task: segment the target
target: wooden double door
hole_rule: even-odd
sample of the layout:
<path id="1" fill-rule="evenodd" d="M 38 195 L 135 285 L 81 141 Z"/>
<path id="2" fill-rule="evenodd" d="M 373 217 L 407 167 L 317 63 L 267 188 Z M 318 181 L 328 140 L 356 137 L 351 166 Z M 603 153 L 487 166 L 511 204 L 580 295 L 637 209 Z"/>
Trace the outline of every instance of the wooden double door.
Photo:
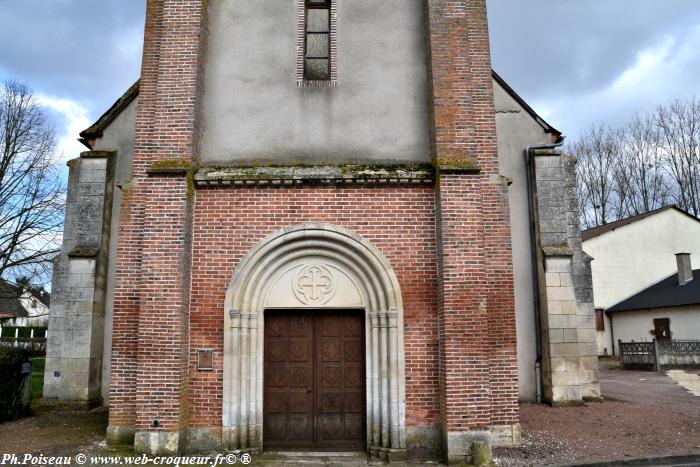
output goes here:
<path id="1" fill-rule="evenodd" d="M 269 310 L 265 312 L 264 379 L 264 404 L 263 415 L 264 447 L 269 448 L 364 448 L 366 442 L 365 415 L 365 337 L 364 312 L 360 310 Z"/>

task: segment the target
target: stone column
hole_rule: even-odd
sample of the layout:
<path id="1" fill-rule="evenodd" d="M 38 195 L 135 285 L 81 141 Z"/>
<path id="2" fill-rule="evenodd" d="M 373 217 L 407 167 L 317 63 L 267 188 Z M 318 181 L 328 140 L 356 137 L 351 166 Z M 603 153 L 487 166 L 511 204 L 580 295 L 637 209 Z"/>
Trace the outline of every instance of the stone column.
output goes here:
<path id="1" fill-rule="evenodd" d="M 405 403 L 402 396 L 400 382 L 404 376 L 401 371 L 398 324 L 398 312 L 394 310 L 369 313 L 370 335 L 367 340 L 368 344 L 367 352 L 371 357 L 371 367 L 367 368 L 370 398 L 367 409 L 369 430 L 368 447 L 371 456 L 387 461 L 399 461 L 405 457 Z"/>
<path id="2" fill-rule="evenodd" d="M 591 264 L 592 258 L 583 251 L 580 227 L 579 201 L 576 178 L 575 158 L 564 155 L 562 159 L 562 166 L 564 173 L 564 184 L 566 192 L 567 207 L 565 211 L 567 223 L 567 237 L 573 253 L 572 277 L 577 306 L 578 375 L 582 399 L 586 401 L 598 401 L 602 400 L 600 389 L 595 324 L 595 310 L 593 292 Z"/>
<path id="3" fill-rule="evenodd" d="M 105 294 L 116 153 L 99 151 L 87 151 L 69 162 L 69 178 L 62 252 L 54 260 L 54 269 L 49 324 L 51 331 L 47 338 L 47 356 L 44 381 L 44 397 L 46 401 L 77 402 L 88 405 L 100 404 L 101 398 L 102 360 L 105 305 Z"/>
<path id="4" fill-rule="evenodd" d="M 594 327 L 594 313 L 590 267 L 590 258 L 581 249 L 574 160 L 562 156 L 558 149 L 538 149 L 532 151 L 536 184 L 536 214 L 538 222 L 540 302 L 541 324 L 543 384 L 543 398 L 554 405 L 574 405 L 582 403 L 583 399 L 595 399 L 600 397 Z"/>
<path id="5" fill-rule="evenodd" d="M 225 445 L 228 449 L 241 450 L 248 452 L 259 452 L 262 447 L 262 375 L 260 366 L 262 362 L 262 350 L 258 350 L 259 333 L 263 330 L 258 328 L 258 317 L 256 313 L 243 313 L 239 310 L 229 310 L 231 334 L 225 346 L 225 352 L 226 358 L 231 360 L 231 375 L 225 375 L 231 383 L 231 392 L 224 395 L 224 411 L 228 411 L 228 429 L 226 433 Z"/>

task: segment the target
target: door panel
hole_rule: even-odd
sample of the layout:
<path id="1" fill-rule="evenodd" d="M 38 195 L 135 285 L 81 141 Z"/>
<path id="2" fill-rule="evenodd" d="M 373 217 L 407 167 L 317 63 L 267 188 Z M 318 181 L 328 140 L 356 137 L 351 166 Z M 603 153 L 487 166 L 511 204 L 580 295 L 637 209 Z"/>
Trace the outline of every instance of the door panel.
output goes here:
<path id="1" fill-rule="evenodd" d="M 655 331 L 655 338 L 659 341 L 667 341 L 671 340 L 670 323 L 669 318 L 659 318 L 653 320 Z"/>
<path id="2" fill-rule="evenodd" d="M 293 314 L 287 313 L 268 313 L 265 318 L 265 357 L 264 422 L 264 437 L 267 445 L 279 447 L 312 447 L 313 440 L 313 313 L 300 311 Z"/>
<path id="3" fill-rule="evenodd" d="M 364 317 L 362 311 L 325 311 L 291 310 L 287 311 L 267 311 L 265 318 L 265 349 L 264 442 L 266 447 L 323 448 L 363 448 L 365 444 L 364 331 Z"/>
<path id="4" fill-rule="evenodd" d="M 316 416 L 321 421 L 317 431 L 317 446 L 322 447 L 342 447 L 362 448 L 365 442 L 364 385 L 364 322 L 362 313 L 342 311 L 319 312 L 316 319 L 316 341 L 319 348 L 316 366 L 321 381 L 317 386 L 316 402 L 317 406 Z"/>

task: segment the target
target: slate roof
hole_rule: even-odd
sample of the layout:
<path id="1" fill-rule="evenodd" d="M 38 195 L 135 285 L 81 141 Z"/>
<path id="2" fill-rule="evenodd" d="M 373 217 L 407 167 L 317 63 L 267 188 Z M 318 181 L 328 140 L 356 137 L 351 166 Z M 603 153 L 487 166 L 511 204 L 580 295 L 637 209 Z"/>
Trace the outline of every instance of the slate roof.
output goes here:
<path id="1" fill-rule="evenodd" d="M 675 273 L 668 277 L 656 283 L 636 294 L 622 301 L 607 309 L 605 313 L 614 313 L 622 311 L 689 305 L 700 304 L 700 268 L 693 270 L 693 280 L 682 286 L 678 285 L 678 275 Z"/>
<path id="2" fill-rule="evenodd" d="M 37 293 L 33 293 L 32 296 L 39 300 L 39 301 L 47 307 L 51 306 L 50 305 L 50 293 L 45 292 L 41 294 Z"/>
<path id="3" fill-rule="evenodd" d="M 96 138 L 101 137 L 104 131 L 134 99 L 138 96 L 140 89 L 140 80 L 137 80 L 123 95 L 119 97 L 111 107 L 94 123 L 88 128 L 84 130 L 80 133 L 79 141 L 87 147 L 92 150 L 92 144 Z"/>
<path id="4" fill-rule="evenodd" d="M 501 85 L 501 86 L 515 101 L 519 103 L 528 114 L 543 128 L 545 132 L 553 135 L 553 142 L 558 142 L 562 136 L 562 133 L 548 123 L 539 115 L 534 110 L 531 106 L 510 87 L 504 79 L 493 70 L 492 71 L 492 78 Z"/>
<path id="5" fill-rule="evenodd" d="M 22 305 L 19 297 L 21 294 L 17 287 L 14 286 L 5 281 L 0 279 L 0 319 L 19 317 L 25 317 L 29 315 L 26 310 Z"/>
<path id="6" fill-rule="evenodd" d="M 673 209 L 699 222 L 700 220 L 692 215 L 674 205 L 669 205 L 645 213 L 629 217 L 618 221 L 612 222 L 596 227 L 582 231 L 581 236 L 583 241 L 593 238 L 620 227 L 631 224 L 638 221 L 667 210 Z"/>

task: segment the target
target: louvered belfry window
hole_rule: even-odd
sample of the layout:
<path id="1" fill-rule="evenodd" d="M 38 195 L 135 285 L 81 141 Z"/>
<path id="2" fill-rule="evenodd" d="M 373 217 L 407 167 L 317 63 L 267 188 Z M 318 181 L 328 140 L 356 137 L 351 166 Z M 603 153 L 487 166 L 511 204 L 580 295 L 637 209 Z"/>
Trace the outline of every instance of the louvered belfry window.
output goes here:
<path id="1" fill-rule="evenodd" d="M 309 80 L 330 80 L 331 76 L 330 69 L 330 27 L 330 0 L 306 0 L 305 5 L 305 28 L 304 61 L 304 79 Z"/>

